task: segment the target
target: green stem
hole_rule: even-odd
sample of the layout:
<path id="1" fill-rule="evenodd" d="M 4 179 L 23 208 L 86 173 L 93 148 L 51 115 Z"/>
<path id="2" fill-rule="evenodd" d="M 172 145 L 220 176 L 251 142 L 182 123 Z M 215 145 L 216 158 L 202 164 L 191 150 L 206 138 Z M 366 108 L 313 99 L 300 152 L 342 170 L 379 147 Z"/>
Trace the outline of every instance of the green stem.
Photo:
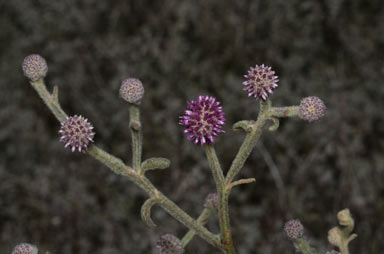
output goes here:
<path id="1" fill-rule="evenodd" d="M 313 250 L 305 239 L 299 239 L 295 241 L 296 244 L 303 254 L 316 254 L 314 250 Z"/>
<path id="2" fill-rule="evenodd" d="M 234 160 L 233 161 L 225 179 L 226 180 L 226 184 L 230 184 L 241 169 L 255 146 L 257 141 L 261 135 L 263 127 L 268 119 L 269 105 L 265 102 L 261 102 L 260 105 L 261 105 L 260 110 L 257 121 L 252 125 L 252 131 L 248 132 L 246 137 L 241 146 Z"/>
<path id="3" fill-rule="evenodd" d="M 62 122 L 66 120 L 67 116 L 67 115 L 62 109 L 58 101 L 57 88 L 55 89 L 56 93 L 53 95 L 47 90 L 43 79 L 38 79 L 40 80 L 30 82 L 32 86 L 37 92 L 46 105 L 55 116 L 59 122 Z"/>
<path id="4" fill-rule="evenodd" d="M 269 110 L 269 114 L 273 117 L 290 117 L 297 116 L 299 112 L 299 106 L 290 106 L 288 107 L 271 107 Z"/>
<path id="5" fill-rule="evenodd" d="M 221 235 L 221 239 L 224 246 L 224 250 L 226 254 L 230 254 L 234 253 L 233 243 L 231 235 L 230 221 L 229 216 L 228 201 L 228 197 L 225 191 L 225 179 L 213 145 L 207 144 L 205 147 L 207 157 L 216 185 L 217 192 L 218 196 L 219 206 L 218 208 L 219 212 L 219 219 Z"/>
<path id="6" fill-rule="evenodd" d="M 141 130 L 140 115 L 140 111 L 138 106 L 132 104 L 131 106 L 130 104 L 130 125 L 132 141 L 132 162 L 134 170 L 139 171 L 141 167 L 142 144 L 142 135 Z"/>
<path id="7" fill-rule="evenodd" d="M 134 183 L 146 192 L 152 198 L 157 198 L 160 200 L 159 205 L 173 217 L 191 230 L 194 230 L 199 236 L 210 244 L 220 249 L 224 249 L 218 238 L 212 233 L 177 206 L 177 205 L 155 188 L 151 182 L 144 176 L 139 174 L 131 168 L 124 164 L 122 160 L 108 153 L 94 145 L 88 147 L 88 154 L 108 167 L 112 172 L 126 176 Z M 59 122 L 65 121 L 67 115 L 62 109 L 58 101 L 57 92 L 56 89 L 54 94 L 50 94 L 47 90 L 44 81 L 40 80 L 35 82 L 31 82 L 32 85 Z"/>
<path id="8" fill-rule="evenodd" d="M 348 244 L 343 244 L 340 249 L 341 253 L 342 254 L 349 254 Z"/>
<path id="9" fill-rule="evenodd" d="M 213 212 L 213 208 L 205 208 L 202 212 L 200 216 L 198 217 L 197 222 L 203 226 L 207 223 L 209 217 L 212 213 Z M 189 230 L 187 234 L 185 235 L 181 241 L 182 247 L 185 248 L 193 238 L 195 234 L 195 231 L 193 230 Z"/>

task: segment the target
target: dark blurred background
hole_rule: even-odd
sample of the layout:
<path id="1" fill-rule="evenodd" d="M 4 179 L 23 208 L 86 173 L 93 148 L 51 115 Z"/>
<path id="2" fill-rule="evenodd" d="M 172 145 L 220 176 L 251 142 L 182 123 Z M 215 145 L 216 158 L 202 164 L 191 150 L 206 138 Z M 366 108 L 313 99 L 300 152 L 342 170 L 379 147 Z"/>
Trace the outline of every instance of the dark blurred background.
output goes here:
<path id="1" fill-rule="evenodd" d="M 244 137 L 244 133 L 231 131 L 231 125 L 237 121 L 257 118 L 258 104 L 243 91 L 241 83 L 249 67 L 263 63 L 273 67 L 280 77 L 280 85 L 272 97 L 274 105 L 297 105 L 304 96 L 315 95 L 323 99 L 328 108 L 326 117 L 316 124 L 308 124 L 298 119 L 284 119 L 276 133 L 266 131 L 238 177 L 255 177 L 258 182 L 235 188 L 230 199 L 230 206 L 234 240 L 239 254 L 254 253 L 295 253 L 294 249 L 284 235 L 282 228 L 286 219 L 299 218 L 305 226 L 307 236 L 321 254 L 332 247 L 326 241 L 327 231 L 337 223 L 335 214 L 341 209 L 349 207 L 356 221 L 356 233 L 360 236 L 351 243 L 351 253 L 384 253 L 384 118 L 383 113 L 384 85 L 384 5 L 382 0 L 281 0 L 269 1 L 245 0 L 229 1 L 209 0 L 117 1 L 77 0 L 53 1 L 2 0 L 0 7 L 0 253 L 9 253 L 18 242 L 29 242 L 37 245 L 42 253 L 75 254 L 156 253 L 155 242 L 163 233 L 172 233 L 181 238 L 187 230 L 158 207 L 153 210 L 153 219 L 159 227 L 150 230 L 140 219 L 140 207 L 147 196 L 125 178 L 113 174 L 104 166 L 85 155 L 71 152 L 57 141 L 59 124 L 43 104 L 22 73 L 21 64 L 25 56 L 36 52 L 45 57 L 49 65 L 48 88 L 59 85 L 61 105 L 68 114 L 81 114 L 89 118 L 96 128 L 96 144 L 129 163 L 131 153 L 128 106 L 118 96 L 119 82 L 128 77 L 138 77 L 144 82 L 146 93 L 141 109 L 144 128 L 144 157 L 159 156 L 170 158 L 173 164 L 170 169 L 148 173 L 149 177 L 157 187 L 195 218 L 200 214 L 204 197 L 215 188 L 202 148 L 186 141 L 178 122 L 187 102 L 201 94 L 215 95 L 222 103 L 228 120 L 225 127 L 226 132 L 217 141 L 217 152 L 224 168 L 228 168 Z M 197 237 L 187 246 L 187 253 L 219 253 Z M 217 233 L 217 218 L 211 217 L 208 227 Z"/>

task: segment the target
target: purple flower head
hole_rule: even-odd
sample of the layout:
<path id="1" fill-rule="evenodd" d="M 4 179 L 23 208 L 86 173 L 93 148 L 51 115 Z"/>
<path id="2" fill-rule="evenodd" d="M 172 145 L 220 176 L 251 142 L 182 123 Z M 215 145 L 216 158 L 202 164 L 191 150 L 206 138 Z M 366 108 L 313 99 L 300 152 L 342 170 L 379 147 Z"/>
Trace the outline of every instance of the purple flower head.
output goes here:
<path id="1" fill-rule="evenodd" d="M 184 131 L 187 135 L 187 139 L 194 142 L 196 144 L 201 143 L 199 144 L 203 145 L 207 143 L 211 144 L 214 143 L 213 136 L 218 136 L 218 133 L 223 132 L 222 127 L 225 122 L 224 113 L 220 104 L 215 97 L 205 96 L 200 95 L 197 100 L 194 100 L 188 103 L 187 110 L 185 110 L 184 115 L 180 117 L 180 125 L 187 127 Z"/>
<path id="2" fill-rule="evenodd" d="M 89 142 L 93 142 L 93 138 L 95 134 L 93 131 L 93 127 L 91 123 L 89 123 L 87 119 L 81 116 L 76 115 L 67 118 L 66 120 L 61 123 L 61 127 L 59 131 L 61 135 L 60 141 L 65 143 L 65 147 L 71 147 L 73 153 L 76 149 L 80 152 L 87 149 Z"/>
<path id="3" fill-rule="evenodd" d="M 274 88 L 278 87 L 277 83 L 278 81 L 278 76 L 276 76 L 274 71 L 272 71 L 271 67 L 265 66 L 263 63 L 261 66 L 255 65 L 257 66 L 249 68 L 248 75 L 243 76 L 248 79 L 242 83 L 245 87 L 244 90 L 248 92 L 248 96 L 253 96 L 257 101 L 260 97 L 265 101 L 268 97 L 268 95 L 273 93 Z"/>

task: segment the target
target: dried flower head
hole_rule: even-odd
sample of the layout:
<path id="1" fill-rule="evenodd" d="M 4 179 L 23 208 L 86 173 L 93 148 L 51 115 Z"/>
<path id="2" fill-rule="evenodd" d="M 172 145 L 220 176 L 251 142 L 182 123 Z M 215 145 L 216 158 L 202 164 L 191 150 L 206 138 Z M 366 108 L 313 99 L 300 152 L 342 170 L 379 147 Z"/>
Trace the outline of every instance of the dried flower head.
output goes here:
<path id="1" fill-rule="evenodd" d="M 293 220 L 289 220 L 289 221 L 285 223 L 284 230 L 286 234 L 290 240 L 296 240 L 303 237 L 304 229 L 303 224 L 302 226 L 301 222 L 297 219 Z"/>
<path id="2" fill-rule="evenodd" d="M 260 97 L 265 101 L 268 97 L 269 94 L 272 94 L 274 89 L 278 86 L 277 84 L 278 80 L 278 76 L 276 76 L 274 71 L 272 71 L 271 67 L 266 66 L 263 64 L 260 66 L 256 65 L 255 67 L 251 67 L 247 75 L 243 76 L 248 79 L 242 83 L 245 87 L 244 90 L 248 91 L 248 96 L 253 96 L 257 101 Z"/>
<path id="3" fill-rule="evenodd" d="M 217 193 L 212 193 L 208 194 L 204 202 L 204 207 L 207 208 L 213 208 L 217 209 L 218 207 L 218 197 Z"/>
<path id="4" fill-rule="evenodd" d="M 156 247 L 158 248 L 159 252 L 159 254 L 182 254 L 184 251 L 183 246 L 182 248 L 181 242 L 177 237 L 171 234 L 166 234 L 162 236 L 161 236 L 157 243 Z"/>
<path id="5" fill-rule="evenodd" d="M 224 113 L 221 106 L 219 106 L 220 102 L 216 101 L 215 97 L 205 96 L 199 96 L 197 100 L 194 100 L 188 103 L 187 110 L 185 110 L 184 115 L 180 117 L 180 125 L 185 126 L 186 130 L 183 131 L 188 135 L 187 138 L 190 141 L 194 141 L 195 145 L 199 143 L 203 145 L 207 143 L 211 144 L 214 143 L 213 137 L 218 135 L 218 133 L 223 132 L 222 127 L 225 122 Z"/>
<path id="6" fill-rule="evenodd" d="M 33 54 L 26 57 L 25 58 L 22 65 L 22 69 L 24 73 L 24 75 L 32 81 L 36 81 L 46 76 L 48 69 L 48 67 L 45 59 L 39 55 L 35 54 Z"/>
<path id="7" fill-rule="evenodd" d="M 35 246 L 28 243 L 21 243 L 14 247 L 12 254 L 38 254 L 38 250 Z"/>
<path id="8" fill-rule="evenodd" d="M 139 79 L 133 78 L 128 78 L 123 81 L 120 88 L 120 96 L 125 100 L 130 103 L 138 105 L 142 104 L 141 103 L 141 101 L 144 95 L 144 88 L 142 83 Z"/>
<path id="9" fill-rule="evenodd" d="M 299 117 L 304 120 L 309 122 L 313 122 L 318 120 L 322 118 L 325 115 L 326 107 L 322 100 L 317 97 L 313 96 L 303 98 L 300 103 L 299 110 Z"/>
<path id="10" fill-rule="evenodd" d="M 60 141 L 65 143 L 65 147 L 71 147 L 73 153 L 76 149 L 80 152 L 87 149 L 89 142 L 93 142 L 93 138 L 95 134 L 93 131 L 93 127 L 91 123 L 89 123 L 87 119 L 81 116 L 76 115 L 67 118 L 66 120 L 61 123 L 61 127 L 59 131 L 61 135 Z"/>

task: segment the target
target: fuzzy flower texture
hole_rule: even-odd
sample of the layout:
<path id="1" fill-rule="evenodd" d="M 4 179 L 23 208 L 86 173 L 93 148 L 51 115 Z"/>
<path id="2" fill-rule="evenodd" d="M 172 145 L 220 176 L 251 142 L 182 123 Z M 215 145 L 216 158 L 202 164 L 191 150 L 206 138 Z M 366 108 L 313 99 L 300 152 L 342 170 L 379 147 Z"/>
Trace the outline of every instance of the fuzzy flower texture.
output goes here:
<path id="1" fill-rule="evenodd" d="M 290 240 L 296 240 L 303 237 L 304 229 L 303 224 L 302 226 L 301 222 L 297 219 L 293 220 L 289 220 L 284 226 L 284 230 L 286 234 Z"/>
<path id="2" fill-rule="evenodd" d="M 185 126 L 184 133 L 188 135 L 187 140 L 192 141 L 196 144 L 200 143 L 201 145 L 210 144 L 214 143 L 214 136 L 218 136 L 218 133 L 225 132 L 221 129 L 225 122 L 224 113 L 220 104 L 215 97 L 205 96 L 199 96 L 197 100 L 193 100 L 188 103 L 187 110 L 185 110 L 184 115 L 180 117 L 180 125 Z"/>
<path id="3" fill-rule="evenodd" d="M 184 250 L 181 244 L 181 241 L 175 236 L 170 234 L 166 234 L 161 237 L 160 238 L 157 242 L 156 248 L 160 251 L 157 253 L 162 254 L 183 254 L 184 252 Z"/>
<path id="4" fill-rule="evenodd" d="M 13 249 L 12 254 L 38 254 L 38 249 L 33 245 L 26 243 L 23 243 L 19 244 Z"/>
<path id="5" fill-rule="evenodd" d="M 304 120 L 308 122 L 313 122 L 318 120 L 324 117 L 326 111 L 326 107 L 323 101 L 317 97 L 313 96 L 311 96 L 305 98 L 301 100 L 299 108 L 299 117 Z"/>
<path id="6" fill-rule="evenodd" d="M 272 94 L 274 89 L 279 85 L 277 85 L 278 81 L 278 76 L 276 76 L 274 71 L 269 67 L 263 64 L 260 66 L 256 65 L 255 67 L 251 67 L 247 75 L 244 76 L 247 80 L 243 82 L 244 87 L 245 86 L 244 90 L 248 92 L 249 97 L 253 96 L 257 100 L 260 98 L 264 100 L 264 101 L 268 99 L 269 94 Z"/>
<path id="7" fill-rule="evenodd" d="M 79 152 L 84 151 L 87 149 L 89 142 L 93 142 L 93 138 L 95 134 L 93 131 L 93 127 L 91 123 L 89 123 L 87 119 L 81 116 L 76 115 L 67 118 L 66 120 L 61 123 L 61 127 L 59 131 L 61 135 L 60 141 L 65 143 L 65 147 L 71 147 L 72 153 L 77 149 Z"/>
<path id="8" fill-rule="evenodd" d="M 22 65 L 22 69 L 24 73 L 24 75 L 32 81 L 36 81 L 46 76 L 48 69 L 48 67 L 45 59 L 39 55 L 35 54 L 34 54 L 27 56 L 24 60 Z"/>

